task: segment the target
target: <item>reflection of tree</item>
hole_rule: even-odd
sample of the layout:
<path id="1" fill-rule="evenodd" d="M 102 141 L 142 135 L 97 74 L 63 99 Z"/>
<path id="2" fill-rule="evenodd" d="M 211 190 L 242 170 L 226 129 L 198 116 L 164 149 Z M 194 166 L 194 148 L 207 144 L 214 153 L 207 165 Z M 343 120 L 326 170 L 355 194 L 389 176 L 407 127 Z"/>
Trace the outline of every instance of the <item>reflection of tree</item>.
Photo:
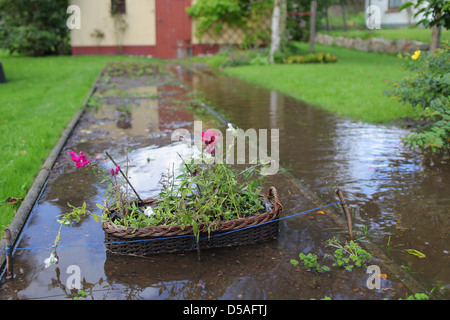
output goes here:
<path id="1" fill-rule="evenodd" d="M 61 280 L 60 276 L 61 272 L 58 266 L 55 270 L 56 274 L 56 278 L 51 278 L 51 284 L 48 285 L 49 289 L 58 288 L 63 292 L 65 298 L 72 299 L 80 296 L 79 290 L 75 288 L 69 289 Z M 97 284 L 101 285 L 103 281 L 101 277 L 97 283 L 93 283 L 87 282 L 84 277 L 81 281 L 81 286 L 80 290 L 85 292 L 87 298 L 92 297 L 93 300 L 94 289 Z M 47 297 L 39 297 L 44 299 Z"/>

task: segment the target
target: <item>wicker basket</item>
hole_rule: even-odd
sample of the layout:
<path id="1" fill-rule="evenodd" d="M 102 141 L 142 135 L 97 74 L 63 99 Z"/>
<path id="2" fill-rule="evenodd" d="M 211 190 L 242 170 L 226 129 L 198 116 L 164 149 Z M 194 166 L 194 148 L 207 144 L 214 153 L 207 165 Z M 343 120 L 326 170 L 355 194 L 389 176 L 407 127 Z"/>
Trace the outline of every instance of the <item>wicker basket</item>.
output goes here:
<path id="1" fill-rule="evenodd" d="M 275 239 L 278 234 L 278 219 L 283 209 L 282 205 L 279 200 L 276 188 L 270 187 L 268 195 L 261 195 L 262 197 L 267 198 L 272 206 L 272 210 L 258 215 L 221 222 L 216 230 L 210 233 L 204 232 L 200 232 L 200 238 L 198 244 L 193 232 L 192 227 L 188 226 L 183 229 L 179 226 L 148 226 L 134 229 L 114 224 L 113 222 L 107 221 L 102 222 L 102 227 L 105 233 L 105 241 L 107 249 L 112 252 L 121 254 L 142 256 L 160 253 L 170 253 L 185 252 L 199 248 L 203 249 L 254 244 L 260 243 Z M 144 204 L 148 206 L 155 202 L 155 198 L 144 200 Z"/>

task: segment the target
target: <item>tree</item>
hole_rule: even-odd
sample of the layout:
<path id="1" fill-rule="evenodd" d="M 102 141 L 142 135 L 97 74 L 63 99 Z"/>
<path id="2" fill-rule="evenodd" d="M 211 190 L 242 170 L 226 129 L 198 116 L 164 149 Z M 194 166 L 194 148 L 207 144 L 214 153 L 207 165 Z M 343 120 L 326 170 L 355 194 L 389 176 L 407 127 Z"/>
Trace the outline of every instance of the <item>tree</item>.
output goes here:
<path id="1" fill-rule="evenodd" d="M 312 0 L 311 3 L 311 12 L 310 31 L 310 47 L 309 52 L 312 53 L 314 52 L 314 45 L 315 37 L 316 23 L 317 3 L 315 0 Z"/>
<path id="2" fill-rule="evenodd" d="M 402 5 L 399 9 L 400 11 L 412 6 L 413 6 L 416 11 L 413 17 L 418 17 L 423 14 L 422 18 L 416 25 L 422 24 L 427 28 L 432 28 L 432 37 L 430 43 L 430 51 L 433 51 L 439 46 L 441 29 L 443 27 L 450 30 L 450 2 L 447 0 L 417 0 L 417 2 L 408 2 Z"/>
<path id="3" fill-rule="evenodd" d="M 281 40 L 281 33 L 280 29 L 281 25 L 281 8 L 280 1 L 282 0 L 274 0 L 274 5 L 272 17 L 271 37 L 270 58 L 270 63 L 274 63 L 274 58 L 273 56 L 275 52 L 280 50 Z"/>
<path id="4" fill-rule="evenodd" d="M 16 52 L 28 55 L 39 56 L 54 54 L 66 54 L 70 52 L 69 37 L 69 30 L 66 25 L 68 16 L 66 12 L 68 5 L 68 0 L 16 0 L 12 1 L 8 0 L 0 0 L 0 48 L 8 49 L 11 52 Z"/>
<path id="5" fill-rule="evenodd" d="M 341 7 L 342 11 L 343 30 L 343 32 L 345 35 L 347 31 L 347 27 L 345 11 L 346 0 L 340 0 L 340 3 L 339 3 Z"/>

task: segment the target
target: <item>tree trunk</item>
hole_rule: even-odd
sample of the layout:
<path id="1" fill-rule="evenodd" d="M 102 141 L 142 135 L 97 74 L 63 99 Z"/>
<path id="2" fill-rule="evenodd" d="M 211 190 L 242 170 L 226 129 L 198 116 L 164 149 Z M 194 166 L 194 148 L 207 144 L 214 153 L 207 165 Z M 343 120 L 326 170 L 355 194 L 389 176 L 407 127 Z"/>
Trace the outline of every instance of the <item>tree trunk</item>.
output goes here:
<path id="1" fill-rule="evenodd" d="M 281 43 L 280 48 L 282 47 L 283 43 L 287 41 L 286 25 L 287 13 L 287 0 L 280 0 L 280 32 L 280 39 Z"/>
<path id="2" fill-rule="evenodd" d="M 270 60 L 270 63 L 274 64 L 274 60 L 273 56 L 274 52 L 279 51 L 280 49 L 281 38 L 280 35 L 280 0 L 275 0 L 274 3 L 275 1 L 272 17 L 271 38 Z"/>
<path id="3" fill-rule="evenodd" d="M 430 51 L 433 52 L 439 47 L 441 28 L 443 27 L 435 25 L 432 28 L 432 35 L 430 43 Z M 436 19 L 440 18 L 440 13 L 437 13 L 435 17 Z"/>
<path id="4" fill-rule="evenodd" d="M 312 53 L 314 52 L 315 31 L 316 20 L 317 2 L 314 0 L 312 1 L 311 2 L 311 14 L 312 12 L 310 23 L 310 45 L 309 52 Z"/>
<path id="5" fill-rule="evenodd" d="M 345 7 L 345 0 L 341 0 L 341 5 L 342 11 L 343 27 L 343 33 L 345 34 L 347 30 L 346 22 Z"/>

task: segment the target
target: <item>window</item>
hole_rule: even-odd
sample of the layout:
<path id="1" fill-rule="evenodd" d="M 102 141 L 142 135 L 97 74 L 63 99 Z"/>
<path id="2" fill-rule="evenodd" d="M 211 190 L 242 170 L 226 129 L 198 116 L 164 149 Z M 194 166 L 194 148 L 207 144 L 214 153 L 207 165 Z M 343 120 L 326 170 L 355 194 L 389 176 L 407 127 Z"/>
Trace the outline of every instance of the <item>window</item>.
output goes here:
<path id="1" fill-rule="evenodd" d="M 401 0 L 388 0 L 388 9 L 397 9 L 401 6 L 403 1 Z"/>
<path id="2" fill-rule="evenodd" d="M 125 14 L 126 12 L 126 4 L 125 0 L 111 0 L 111 14 Z"/>

